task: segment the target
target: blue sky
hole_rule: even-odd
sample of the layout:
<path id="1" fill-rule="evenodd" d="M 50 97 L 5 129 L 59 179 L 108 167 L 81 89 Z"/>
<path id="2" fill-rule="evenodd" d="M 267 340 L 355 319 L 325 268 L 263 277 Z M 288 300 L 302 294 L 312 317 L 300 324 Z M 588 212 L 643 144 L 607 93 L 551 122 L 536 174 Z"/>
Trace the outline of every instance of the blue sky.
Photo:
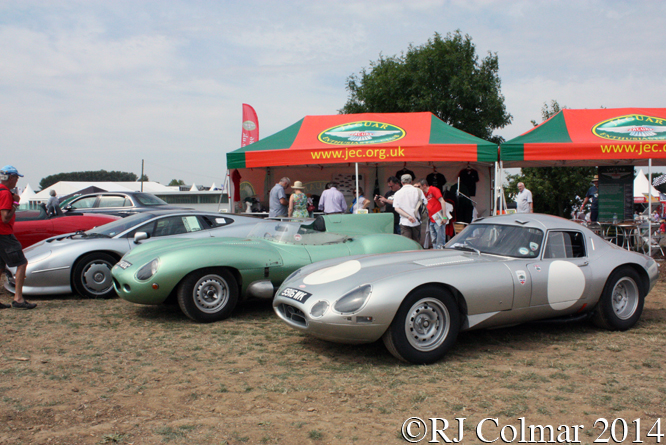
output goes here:
<path id="1" fill-rule="evenodd" d="M 258 112 L 261 137 L 266 137 L 308 115 L 337 113 L 346 101 L 345 79 L 380 57 L 398 54 L 411 44 L 422 45 L 437 32 L 444 35 L 457 29 L 471 36 L 480 58 L 491 52 L 498 54 L 503 95 L 514 123 L 495 133 L 509 139 L 531 128 L 530 120 L 540 120 L 541 106 L 554 99 L 570 108 L 665 107 L 666 35 L 662 26 L 666 17 L 666 1 L 514 1 L 506 0 L 316 1 L 111 1 L 26 1 L 0 0 L 0 124 L 2 164 L 14 164 L 26 177 L 18 185 L 36 188 L 42 177 L 62 172 L 106 169 L 139 172 L 144 158 L 148 178 L 167 184 L 173 177 L 202 185 L 222 182 L 226 171 L 225 153 L 241 146 L 241 103 L 250 103 Z"/>

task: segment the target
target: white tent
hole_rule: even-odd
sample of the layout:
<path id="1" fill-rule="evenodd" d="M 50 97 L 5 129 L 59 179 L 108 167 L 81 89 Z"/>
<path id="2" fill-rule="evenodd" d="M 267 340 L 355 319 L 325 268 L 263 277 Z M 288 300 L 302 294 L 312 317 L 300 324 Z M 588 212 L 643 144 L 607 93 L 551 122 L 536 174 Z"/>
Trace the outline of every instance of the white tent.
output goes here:
<path id="1" fill-rule="evenodd" d="M 190 191 L 199 191 L 199 190 L 195 183 L 193 183 L 191 187 Z"/>
<path id="2" fill-rule="evenodd" d="M 660 198 L 660 194 L 658 190 L 653 186 L 649 182 L 642 169 L 640 169 L 634 181 L 633 190 L 634 188 L 634 203 L 648 203 L 648 194 L 652 196 L 651 202 L 659 202 Z"/>
<path id="3" fill-rule="evenodd" d="M 34 191 L 30 186 L 29 184 L 28 184 L 23 191 L 20 196 L 20 204 L 27 204 L 29 203 L 31 198 L 35 196 L 35 192 Z"/>
<path id="4" fill-rule="evenodd" d="M 216 184 L 214 182 L 209 189 L 211 191 L 217 190 L 218 188 Z"/>

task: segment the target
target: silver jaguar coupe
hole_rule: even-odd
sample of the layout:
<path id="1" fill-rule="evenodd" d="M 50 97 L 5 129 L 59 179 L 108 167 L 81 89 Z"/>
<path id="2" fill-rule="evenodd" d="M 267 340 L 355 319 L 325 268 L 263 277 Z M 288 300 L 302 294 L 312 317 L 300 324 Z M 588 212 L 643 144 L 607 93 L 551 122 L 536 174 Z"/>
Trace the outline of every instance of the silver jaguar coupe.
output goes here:
<path id="1" fill-rule="evenodd" d="M 443 250 L 418 251 L 354 257 L 325 261 L 301 268 L 285 280 L 275 295 L 273 305 L 278 316 L 290 326 L 324 340 L 346 343 L 369 343 L 382 338 L 389 351 L 400 360 L 427 365 L 440 360 L 454 344 L 459 331 L 506 326 L 543 319 L 564 320 L 590 318 L 600 327 L 612 330 L 626 330 L 638 323 L 645 299 L 658 278 L 658 264 L 648 256 L 628 251 L 606 241 L 579 224 L 557 217 L 539 214 L 516 214 L 477 220 L 450 241 Z"/>

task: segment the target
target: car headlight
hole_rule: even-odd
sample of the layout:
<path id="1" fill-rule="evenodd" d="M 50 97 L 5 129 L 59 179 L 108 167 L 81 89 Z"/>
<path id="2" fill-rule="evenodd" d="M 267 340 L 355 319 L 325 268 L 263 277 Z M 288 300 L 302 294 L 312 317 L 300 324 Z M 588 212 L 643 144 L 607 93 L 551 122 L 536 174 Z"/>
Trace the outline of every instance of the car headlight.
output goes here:
<path id="1" fill-rule="evenodd" d="M 159 259 L 156 258 L 151 261 L 143 266 L 137 271 L 136 276 L 137 280 L 141 281 L 145 281 L 149 279 L 157 272 L 159 264 Z"/>
<path id="2" fill-rule="evenodd" d="M 329 306 L 328 302 L 324 300 L 318 302 L 314 305 L 313 306 L 310 311 L 310 315 L 315 318 L 318 318 L 324 315 Z"/>
<path id="3" fill-rule="evenodd" d="M 334 308 L 337 312 L 344 314 L 351 314 L 358 311 L 364 304 L 371 293 L 371 285 L 367 284 L 354 289 L 336 301 Z"/>

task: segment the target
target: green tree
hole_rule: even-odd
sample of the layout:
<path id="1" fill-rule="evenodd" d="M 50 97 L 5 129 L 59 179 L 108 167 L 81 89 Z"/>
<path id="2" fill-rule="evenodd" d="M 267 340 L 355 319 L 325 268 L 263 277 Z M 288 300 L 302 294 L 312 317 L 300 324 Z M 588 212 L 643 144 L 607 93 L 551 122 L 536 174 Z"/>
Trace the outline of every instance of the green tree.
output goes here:
<path id="1" fill-rule="evenodd" d="M 534 212 L 543 213 L 565 217 L 569 217 L 574 209 L 578 208 L 591 184 L 591 179 L 597 172 L 597 167 L 531 167 L 522 169 L 519 175 L 507 175 L 508 187 L 504 190 L 512 200 L 518 192 L 517 184 L 522 181 L 532 193 L 534 202 Z M 545 102 L 542 108 L 542 120 L 545 121 L 562 110 L 557 101 L 552 100 L 550 107 Z M 533 125 L 538 125 L 534 120 Z"/>
<path id="2" fill-rule="evenodd" d="M 149 179 L 147 175 L 143 174 L 138 180 L 137 178 L 137 181 L 144 182 L 149 182 Z"/>
<path id="3" fill-rule="evenodd" d="M 512 117 L 506 110 L 503 96 L 500 91 L 501 83 L 498 73 L 499 66 L 497 54 L 490 53 L 480 61 L 470 36 L 461 34 L 459 30 L 452 34 L 448 33 L 444 39 L 438 32 L 422 46 L 409 46 L 407 53 L 390 57 L 380 56 L 378 61 L 370 63 L 370 70 L 363 68 L 358 75 L 353 74 L 347 80 L 346 88 L 349 94 L 347 102 L 339 112 L 343 114 L 371 112 L 431 112 L 448 124 L 481 138 L 499 143 L 503 138 L 492 135 L 493 130 L 503 127 L 511 123 Z"/>
<path id="4" fill-rule="evenodd" d="M 130 172 L 110 171 L 100 170 L 98 171 L 90 171 L 61 173 L 42 178 L 39 184 L 40 188 L 44 189 L 60 181 L 70 181 L 93 182 L 97 181 L 116 182 L 127 182 L 136 181 L 139 177 L 135 174 Z"/>
<path id="5" fill-rule="evenodd" d="M 172 179 L 168 184 L 168 186 L 178 186 L 185 185 L 185 182 L 181 179 Z"/>

